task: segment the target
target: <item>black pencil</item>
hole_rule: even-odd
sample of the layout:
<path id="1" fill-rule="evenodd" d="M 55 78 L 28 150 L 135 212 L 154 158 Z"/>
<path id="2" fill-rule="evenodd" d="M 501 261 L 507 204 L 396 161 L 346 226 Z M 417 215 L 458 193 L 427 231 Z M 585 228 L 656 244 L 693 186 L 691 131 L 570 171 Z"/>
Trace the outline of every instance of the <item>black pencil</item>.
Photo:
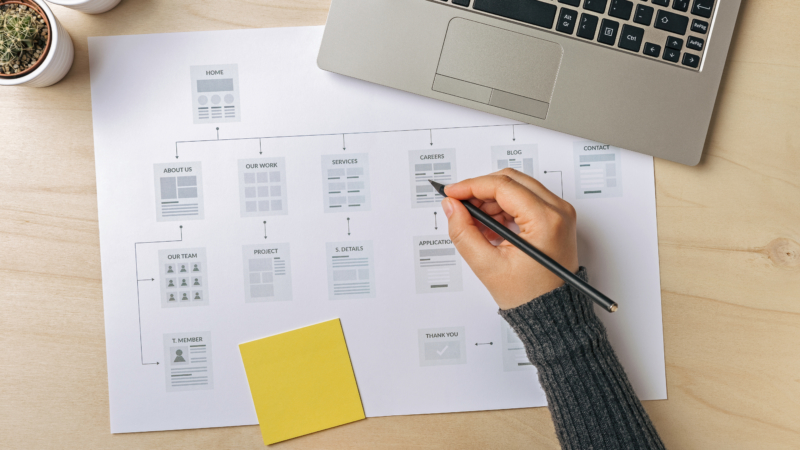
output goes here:
<path id="1" fill-rule="evenodd" d="M 462 201 L 462 203 L 474 218 L 522 251 L 570 285 L 590 298 L 599 305 L 609 312 L 614 312 L 619 307 L 616 303 L 568 270 L 541 251 L 495 220 L 490 216 L 468 201 Z M 437 192 L 443 196 L 447 197 L 444 191 L 445 185 L 429 180 Z"/>

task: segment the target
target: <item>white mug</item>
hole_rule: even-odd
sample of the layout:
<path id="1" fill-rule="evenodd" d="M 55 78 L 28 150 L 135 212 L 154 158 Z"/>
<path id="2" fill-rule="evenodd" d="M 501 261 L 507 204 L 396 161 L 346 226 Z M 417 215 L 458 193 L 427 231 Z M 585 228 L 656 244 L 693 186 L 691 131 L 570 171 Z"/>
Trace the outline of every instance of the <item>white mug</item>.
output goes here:
<path id="1" fill-rule="evenodd" d="M 47 0 L 51 3 L 67 7 L 88 14 L 98 14 L 106 12 L 115 7 L 121 0 Z"/>

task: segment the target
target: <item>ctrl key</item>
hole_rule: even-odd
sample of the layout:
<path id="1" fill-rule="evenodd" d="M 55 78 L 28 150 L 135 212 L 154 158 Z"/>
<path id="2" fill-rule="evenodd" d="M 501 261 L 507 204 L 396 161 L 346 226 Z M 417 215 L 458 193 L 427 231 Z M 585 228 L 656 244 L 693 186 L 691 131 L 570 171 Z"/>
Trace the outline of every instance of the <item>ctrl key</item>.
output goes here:
<path id="1" fill-rule="evenodd" d="M 682 64 L 689 67 L 696 68 L 698 67 L 700 58 L 699 57 L 699 56 L 688 53 L 685 53 L 683 57 Z"/>

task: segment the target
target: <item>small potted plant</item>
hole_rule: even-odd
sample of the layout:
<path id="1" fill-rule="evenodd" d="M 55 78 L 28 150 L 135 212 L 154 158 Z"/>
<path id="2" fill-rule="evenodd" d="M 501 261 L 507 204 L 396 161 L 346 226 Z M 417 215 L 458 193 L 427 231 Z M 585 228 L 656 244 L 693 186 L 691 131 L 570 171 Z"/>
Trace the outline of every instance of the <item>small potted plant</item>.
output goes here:
<path id="1" fill-rule="evenodd" d="M 26 85 L 42 87 L 52 85 L 64 77 L 71 66 L 74 54 L 73 46 L 69 36 L 42 0 L 0 0 L 0 85 Z"/>

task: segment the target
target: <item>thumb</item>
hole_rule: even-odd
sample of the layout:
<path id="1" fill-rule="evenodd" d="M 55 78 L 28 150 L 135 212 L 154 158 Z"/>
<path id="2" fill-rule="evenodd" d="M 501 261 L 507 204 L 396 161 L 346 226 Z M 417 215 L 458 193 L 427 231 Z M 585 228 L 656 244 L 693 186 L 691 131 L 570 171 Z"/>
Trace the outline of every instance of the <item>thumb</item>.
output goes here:
<path id="1" fill-rule="evenodd" d="M 474 271 L 486 264 L 491 264 L 493 259 L 497 257 L 498 250 L 487 240 L 466 208 L 460 201 L 452 198 L 445 198 L 441 203 L 448 220 L 449 235 L 457 250 Z"/>

